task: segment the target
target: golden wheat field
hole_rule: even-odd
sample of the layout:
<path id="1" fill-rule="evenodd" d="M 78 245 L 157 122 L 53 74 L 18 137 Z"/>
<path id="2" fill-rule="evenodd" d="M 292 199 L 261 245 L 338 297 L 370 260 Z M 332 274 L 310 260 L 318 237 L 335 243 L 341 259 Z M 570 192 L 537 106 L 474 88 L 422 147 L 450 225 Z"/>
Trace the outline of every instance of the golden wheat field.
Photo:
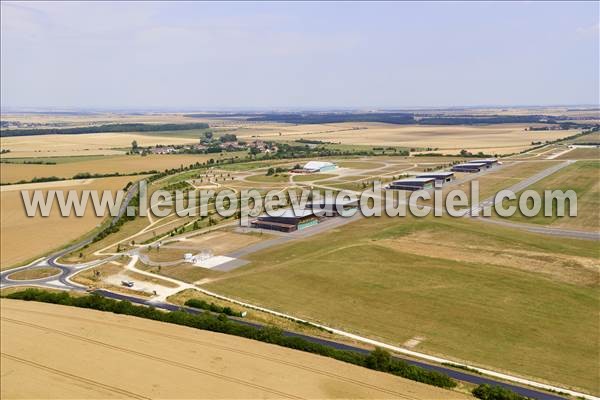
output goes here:
<path id="1" fill-rule="evenodd" d="M 48 304 L 2 299 L 2 361 L 3 381 L 0 394 L 2 398 L 225 398 L 233 399 L 258 398 L 331 398 L 381 399 L 395 398 L 412 399 L 467 399 L 465 395 L 319 356 L 247 339 L 128 316 Z M 69 356 L 63 357 L 67 348 Z"/>
<path id="2" fill-rule="evenodd" d="M 508 124 L 453 126 L 400 125 L 370 122 L 353 122 L 322 124 L 295 124 L 268 122 L 256 122 L 232 118 L 193 118 L 180 114 L 152 114 L 131 116 L 107 114 L 91 116 L 10 115 L 5 118 L 32 123 L 53 123 L 65 126 L 77 126 L 107 123 L 174 123 L 207 122 L 217 132 L 232 133 L 246 141 L 255 139 L 289 141 L 304 139 L 318 140 L 346 145 L 391 146 L 422 148 L 436 148 L 445 153 L 454 153 L 464 149 L 475 152 L 506 154 L 520 151 L 530 147 L 532 142 L 554 140 L 579 133 L 579 130 L 525 131 L 528 126 L 540 126 L 540 124 Z M 35 137 L 10 137 L 2 139 L 2 147 L 12 151 L 4 157 L 30 157 L 72 155 L 113 154 L 130 146 L 134 139 L 141 146 L 152 146 L 158 144 L 183 144 L 196 142 L 197 138 L 182 132 L 169 132 L 162 134 L 109 133 L 70 135 L 47 135 Z M 529 114 L 528 110 L 507 110 L 502 113 L 508 115 Z M 483 109 L 473 114 L 487 115 L 490 111 Z M 552 111 L 565 114 L 564 110 L 552 109 Z"/>
<path id="3" fill-rule="evenodd" d="M 155 136 L 132 133 L 93 133 L 95 134 L 43 135 L 6 137 L 1 139 L 1 147 L 11 152 L 2 156 L 6 158 L 25 157 L 47 157 L 85 155 L 101 155 L 124 154 L 134 140 L 141 146 L 153 146 L 161 144 L 169 144 L 173 145 L 195 143 L 199 139 L 164 136 Z"/>
<path id="4" fill-rule="evenodd" d="M 520 151 L 530 147 L 532 142 L 554 140 L 572 135 L 580 130 L 548 131 L 524 131 L 530 125 L 518 124 L 484 125 L 480 126 L 434 126 L 398 125 L 379 123 L 340 123 L 336 124 L 319 124 L 301 125 L 279 124 L 261 124 L 242 126 L 233 131 L 242 138 L 259 138 L 265 140 L 288 140 L 309 139 L 351 145 L 394 146 L 422 148 L 437 148 L 440 152 L 449 153 L 455 153 L 463 149 L 473 152 L 497 153 L 504 154 Z"/>
<path id="5" fill-rule="evenodd" d="M 5 183 L 11 183 L 23 180 L 30 180 L 35 177 L 44 177 L 55 176 L 61 178 L 70 178 L 79 173 L 106 174 L 114 173 L 127 174 L 142 172 L 153 170 L 162 171 L 166 169 L 184 167 L 197 162 L 202 163 L 212 158 L 244 156 L 246 152 L 234 152 L 225 154 L 204 154 L 190 155 L 180 154 L 139 156 L 141 155 L 127 155 L 78 157 L 48 158 L 43 160 L 50 161 L 57 160 L 56 164 L 49 165 L 43 164 L 27 164 L 8 161 L 0 165 L 0 182 Z"/>
<path id="6" fill-rule="evenodd" d="M 49 217 L 40 217 L 39 213 L 35 218 L 27 218 L 21 196 L 21 190 L 29 190 L 42 189 L 46 194 L 49 189 L 64 190 L 103 190 L 107 189 L 113 191 L 123 188 L 132 177 L 116 177 L 108 178 L 51 182 L 33 184 L 2 186 L 0 194 L 0 206 L 1 210 L 0 221 L 2 232 L 0 236 L 0 267 L 5 269 L 38 257 L 52 250 L 77 239 L 92 230 L 102 222 L 103 218 L 95 216 L 91 207 L 88 207 L 84 216 L 64 218 L 60 216 L 58 206 L 54 206 Z"/>
<path id="7" fill-rule="evenodd" d="M 195 120 L 178 113 L 155 113 L 133 114 L 111 113 L 68 114 L 44 113 L 18 113 L 16 114 L 3 114 L 1 118 L 5 121 L 17 121 L 27 124 L 51 124 L 52 126 L 75 127 L 105 124 L 124 123 L 183 123 Z"/>

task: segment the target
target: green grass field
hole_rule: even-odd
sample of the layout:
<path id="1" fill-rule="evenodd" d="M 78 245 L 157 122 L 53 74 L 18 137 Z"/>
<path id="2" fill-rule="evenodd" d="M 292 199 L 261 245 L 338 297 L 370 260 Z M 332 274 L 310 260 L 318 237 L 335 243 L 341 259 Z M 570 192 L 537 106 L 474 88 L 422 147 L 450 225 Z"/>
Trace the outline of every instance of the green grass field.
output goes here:
<path id="1" fill-rule="evenodd" d="M 508 219 L 513 221 L 577 229 L 592 230 L 596 231 L 600 230 L 600 161 L 579 161 L 567 167 L 538 182 L 527 189 L 536 191 L 542 199 L 542 212 L 534 217 L 527 217 L 518 212 Z M 574 190 L 577 195 L 578 215 L 574 217 L 556 217 L 556 207 L 554 204 L 552 217 L 544 217 L 543 212 L 545 206 L 544 195 L 544 190 Z M 517 201 L 507 201 L 503 204 L 505 208 L 512 205 L 517 205 Z M 564 211 L 568 214 L 568 203 Z M 519 192 L 517 198 L 523 193 Z"/>
<path id="2" fill-rule="evenodd" d="M 279 183 L 288 182 L 289 180 L 289 175 L 287 174 L 275 174 L 273 175 L 252 175 L 247 177 L 246 179 L 247 181 L 263 183 Z"/>
<path id="3" fill-rule="evenodd" d="M 585 160 L 585 159 L 592 160 L 600 160 L 600 148 L 576 148 L 556 158 L 558 159 Z"/>
<path id="4" fill-rule="evenodd" d="M 251 255 L 251 263 L 206 286 L 210 290 L 398 345 L 416 336 L 424 339 L 414 350 L 446 356 L 454 359 L 599 393 L 597 367 L 599 352 L 596 336 L 599 328 L 598 252 L 597 243 L 542 236 L 488 225 L 476 221 L 446 218 L 366 219 L 314 237 Z"/>

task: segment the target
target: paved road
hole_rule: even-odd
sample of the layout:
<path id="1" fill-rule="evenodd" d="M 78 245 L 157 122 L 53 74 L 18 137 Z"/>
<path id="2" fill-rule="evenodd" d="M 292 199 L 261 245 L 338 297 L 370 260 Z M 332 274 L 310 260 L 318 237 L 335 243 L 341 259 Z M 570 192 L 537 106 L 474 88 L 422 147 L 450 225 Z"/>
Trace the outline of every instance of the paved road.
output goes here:
<path id="1" fill-rule="evenodd" d="M 475 217 L 476 220 L 479 221 L 521 230 L 548 235 L 579 239 L 594 240 L 600 240 L 600 232 L 590 232 L 549 227 L 537 226 L 530 224 L 513 222 L 505 219 L 497 219 L 490 217 Z M 543 179 L 576 162 L 569 160 L 553 166 L 546 169 L 537 174 L 522 180 L 506 189 L 516 194 Z M 479 206 L 471 208 L 471 215 L 481 212 L 484 207 L 490 207 L 495 205 L 495 198 L 492 196 L 480 202 Z"/>
<path id="2" fill-rule="evenodd" d="M 4 271 L 0 273 L 0 288 L 4 288 L 16 286 L 39 286 L 54 289 L 85 290 L 85 287 L 72 282 L 69 278 L 80 271 L 106 262 L 116 258 L 119 256 L 111 256 L 104 259 L 85 263 L 68 265 L 62 264 L 57 261 L 61 257 L 87 245 L 93 242 L 94 236 L 78 242 L 63 249 L 45 258 L 40 259 L 21 267 Z M 60 270 L 60 274 L 50 277 L 41 279 L 29 280 L 12 280 L 8 278 L 12 273 L 28 269 L 40 268 L 38 267 L 54 267 Z M 112 219 L 111 224 L 115 224 L 124 214 L 131 200 L 138 190 L 138 184 L 133 184 L 128 189 L 125 197 L 116 216 Z"/>
<path id="3" fill-rule="evenodd" d="M 531 388 L 511 384 L 479 375 L 454 369 L 441 365 L 434 365 L 408 358 L 398 357 L 410 364 L 443 373 L 455 379 L 475 384 L 486 384 L 502 386 L 533 399 L 548 400 L 556 400 L 563 398 L 559 396 Z M 2 287 L 27 285 L 83 292 L 87 289 L 67 279 L 82 269 L 92 267 L 88 265 L 75 267 L 56 264 L 55 259 L 59 255 L 55 255 L 50 263 L 40 262 L 34 265 L 51 265 L 61 269 L 62 273 L 59 278 L 55 277 L 40 280 L 22 281 L 7 281 L 4 273 L 2 276 Z M 157 301 L 152 299 L 148 300 L 104 290 L 97 290 L 93 293 L 112 299 L 129 301 L 136 304 L 144 305 L 171 311 L 183 310 L 193 313 L 197 313 L 200 311 L 187 307 L 182 307 L 168 303 Z M 308 341 L 327 345 L 339 349 L 365 353 L 369 351 L 362 348 L 320 338 L 288 331 L 284 331 L 284 335 L 300 337 Z M 236 318 L 229 318 L 235 322 L 259 328 L 263 327 L 263 325 Z M 104 260 L 99 263 L 108 261 Z"/>
<path id="4" fill-rule="evenodd" d="M 49 257 L 22 267 L 0 273 L 0 286 L 3 287 L 31 285 L 57 289 L 65 289 L 83 292 L 86 288 L 71 281 L 69 277 L 80 271 L 107 262 L 119 256 L 115 255 L 104 259 L 85 264 L 65 265 L 56 262 L 60 257 L 81 247 L 91 242 L 94 238 L 90 238 L 62 250 Z M 404 359 L 409 363 L 442 372 L 456 379 L 476 384 L 487 383 L 506 387 L 525 396 L 537 399 L 548 400 L 562 399 L 556 395 L 534 389 L 517 386 L 463 371 L 459 371 L 439 365 L 432 365 L 410 359 Z M 264 248 L 284 243 L 290 240 L 311 236 L 360 218 L 358 214 L 353 218 L 336 218 L 302 231 L 298 231 L 291 235 L 283 236 L 232 253 L 236 256 L 242 256 Z M 60 269 L 61 273 L 57 276 L 38 280 L 22 281 L 11 281 L 8 277 L 11 273 L 21 270 L 44 266 L 51 266 Z M 129 301 L 133 303 L 148 305 L 167 310 L 177 310 L 181 308 L 168 303 L 146 300 L 98 289 L 97 294 L 110 298 Z M 291 332 L 285 332 L 286 335 L 298 336 L 310 341 L 325 344 L 340 349 L 362 352 L 366 352 L 366 350 L 340 343 Z M 520 190 L 540 180 L 568 164 L 560 164 L 560 168 L 550 168 L 535 176 L 521 182 L 513 187 Z M 523 224 L 516 224 L 521 229 L 535 229 L 548 230 L 558 233 L 540 232 L 554 234 L 568 235 L 572 231 L 556 230 L 549 228 L 523 226 Z M 137 190 L 137 185 L 133 185 L 128 192 L 127 199 L 119 213 L 120 217 L 125 211 L 127 205 Z M 244 321 L 236 320 L 236 322 L 259 327 L 260 325 Z M 513 224 L 505 221 L 494 221 L 494 223 Z M 479 218 L 476 220 L 493 221 L 488 218 Z M 189 313 L 197 310 L 188 309 Z M 115 217 L 113 224 L 119 218 Z"/>
<path id="5" fill-rule="evenodd" d="M 502 386 L 515 392 L 533 399 L 546 400 L 563 400 L 564 397 L 549 393 L 498 381 L 482 376 L 438 365 L 433 365 L 407 358 L 395 356 L 400 359 L 412 365 L 416 365 L 425 369 L 440 372 L 458 380 L 475 384 L 486 384 Z M 102 290 L 97 290 L 93 293 L 109 298 L 119 300 L 125 300 L 135 304 L 145 305 L 170 311 L 185 311 L 195 314 L 203 312 L 189 307 L 183 307 L 167 303 L 158 303 L 134 297 Z M 342 350 L 352 351 L 364 354 L 369 353 L 369 350 L 334 341 L 288 331 L 284 331 L 283 335 L 298 337 L 314 343 L 318 343 Z M 262 329 L 264 325 L 230 317 L 230 321 Z"/>

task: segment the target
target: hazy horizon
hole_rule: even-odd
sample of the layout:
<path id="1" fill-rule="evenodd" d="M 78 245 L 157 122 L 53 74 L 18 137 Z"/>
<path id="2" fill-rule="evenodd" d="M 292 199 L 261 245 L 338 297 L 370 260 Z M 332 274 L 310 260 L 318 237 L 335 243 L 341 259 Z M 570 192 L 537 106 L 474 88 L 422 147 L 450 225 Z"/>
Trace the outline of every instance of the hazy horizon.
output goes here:
<path id="1" fill-rule="evenodd" d="M 599 2 L 493 3 L 169 3 L 158 2 L 98 3 L 1 2 L 1 93 L 2 113 L 17 110 L 225 111 L 348 110 L 497 107 L 596 106 L 600 103 L 599 20 Z"/>

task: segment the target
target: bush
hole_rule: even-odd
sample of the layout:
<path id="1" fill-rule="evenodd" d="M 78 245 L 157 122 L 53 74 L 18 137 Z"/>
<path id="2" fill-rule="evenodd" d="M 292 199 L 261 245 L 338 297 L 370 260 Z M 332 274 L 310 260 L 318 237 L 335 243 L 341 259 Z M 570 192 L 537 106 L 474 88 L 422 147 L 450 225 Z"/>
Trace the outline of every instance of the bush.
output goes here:
<path id="1" fill-rule="evenodd" d="M 527 400 L 528 398 L 520 395 L 508 389 L 498 386 L 493 386 L 486 384 L 480 384 L 477 388 L 473 389 L 472 394 L 477 398 L 484 400 Z"/>
<path id="2" fill-rule="evenodd" d="M 208 310 L 217 313 L 221 313 L 226 315 L 238 317 L 242 317 L 242 312 L 234 311 L 229 307 L 222 307 L 217 305 L 213 303 L 207 303 L 206 301 L 199 299 L 190 299 L 183 303 L 187 306 L 199 309 Z"/>

